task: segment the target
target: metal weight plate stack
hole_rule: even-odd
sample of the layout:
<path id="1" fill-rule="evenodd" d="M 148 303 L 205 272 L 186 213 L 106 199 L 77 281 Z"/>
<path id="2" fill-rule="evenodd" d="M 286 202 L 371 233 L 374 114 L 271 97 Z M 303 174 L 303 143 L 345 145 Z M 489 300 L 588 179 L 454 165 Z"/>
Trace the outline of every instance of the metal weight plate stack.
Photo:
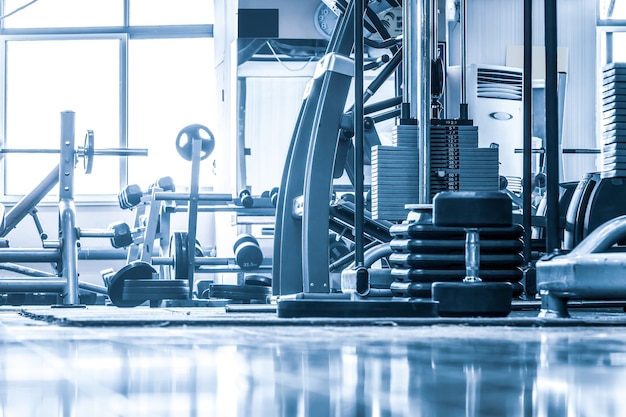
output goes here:
<path id="1" fill-rule="evenodd" d="M 395 146 L 372 146 L 371 201 L 372 218 L 394 221 L 399 221 L 405 219 L 408 211 L 404 205 L 417 203 L 419 190 L 418 175 L 417 132 L 417 125 L 398 125 L 393 127 L 392 136 L 392 142 Z"/>
<path id="2" fill-rule="evenodd" d="M 394 279 L 391 285 L 392 294 L 397 297 L 430 298 L 432 282 L 461 282 L 466 275 L 464 250 L 466 231 L 461 227 L 437 227 L 432 224 L 432 217 L 423 214 L 419 216 L 411 216 L 420 220 L 393 225 L 390 229 L 392 237 L 390 244 L 393 251 L 388 260 L 392 268 L 391 274 Z M 524 292 L 520 282 L 524 276 L 521 267 L 523 263 L 523 229 L 519 224 L 508 227 L 495 227 L 479 229 L 480 241 L 480 276 L 484 282 L 510 282 L 513 286 L 513 297 L 519 296 Z M 420 205 L 419 210 L 432 212 L 432 206 Z"/>
<path id="3" fill-rule="evenodd" d="M 603 144 L 602 153 L 603 165 L 601 173 L 601 178 L 626 177 L 626 63 L 613 63 L 603 67 L 602 106 L 602 140 Z"/>
<path id="4" fill-rule="evenodd" d="M 435 119 L 431 121 L 430 141 L 431 197 L 442 191 L 497 191 L 499 186 L 498 163 L 498 148 L 478 148 L 478 127 L 472 125 L 472 120 L 446 119 Z"/>

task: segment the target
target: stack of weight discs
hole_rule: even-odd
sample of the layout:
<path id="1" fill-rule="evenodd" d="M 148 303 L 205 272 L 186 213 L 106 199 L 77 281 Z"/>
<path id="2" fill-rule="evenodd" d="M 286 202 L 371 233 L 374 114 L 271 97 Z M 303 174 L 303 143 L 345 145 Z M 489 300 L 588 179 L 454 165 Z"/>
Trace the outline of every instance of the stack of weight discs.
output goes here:
<path id="1" fill-rule="evenodd" d="M 433 225 L 427 215 L 424 220 L 393 225 L 390 229 L 392 253 L 389 258 L 394 281 L 391 285 L 392 294 L 397 297 L 427 298 L 431 296 L 432 282 L 462 281 L 465 276 L 465 246 L 466 230 L 460 227 L 438 227 Z M 480 278 L 486 282 L 511 282 L 513 286 L 513 296 L 519 296 L 524 292 L 520 282 L 523 277 L 521 267 L 523 263 L 523 240 L 523 229 L 519 224 L 508 227 L 496 227 L 479 229 L 480 243 Z"/>
<path id="2" fill-rule="evenodd" d="M 613 63 L 603 68 L 602 105 L 602 138 L 603 146 L 602 150 L 603 166 L 601 174 L 602 178 L 626 177 L 626 63 Z"/>
<path id="3" fill-rule="evenodd" d="M 430 161 L 431 183 L 431 197 L 442 191 L 497 191 L 499 186 L 498 167 L 498 148 L 478 148 L 478 127 L 472 125 L 472 120 L 442 119 L 432 120 L 430 135 Z"/>
<path id="4" fill-rule="evenodd" d="M 384 146 L 380 145 L 372 147 L 371 199 L 372 209 L 372 217 L 377 220 L 381 219 L 391 221 L 402 220 L 406 218 L 408 211 L 405 207 L 406 204 L 414 204 L 418 202 L 419 185 L 418 180 L 417 125 L 400 125 L 394 127 L 392 134 L 392 142 L 397 146 Z"/>

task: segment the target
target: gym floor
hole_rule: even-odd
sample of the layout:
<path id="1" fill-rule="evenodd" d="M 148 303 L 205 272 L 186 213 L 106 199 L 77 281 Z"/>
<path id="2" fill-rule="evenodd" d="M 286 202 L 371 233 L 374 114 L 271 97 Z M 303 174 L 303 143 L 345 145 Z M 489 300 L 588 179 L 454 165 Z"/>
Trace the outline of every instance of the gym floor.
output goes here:
<path id="1" fill-rule="evenodd" d="M 2 416 L 290 416 L 604 416 L 621 416 L 626 408 L 626 335 L 623 308 L 609 311 L 571 310 L 572 319 L 538 319 L 536 310 L 515 311 L 505 319 L 282 319 L 272 312 L 229 311 L 223 307 L 183 308 L 123 308 L 95 305 L 83 309 L 42 306 L 1 308 L 0 410 Z"/>

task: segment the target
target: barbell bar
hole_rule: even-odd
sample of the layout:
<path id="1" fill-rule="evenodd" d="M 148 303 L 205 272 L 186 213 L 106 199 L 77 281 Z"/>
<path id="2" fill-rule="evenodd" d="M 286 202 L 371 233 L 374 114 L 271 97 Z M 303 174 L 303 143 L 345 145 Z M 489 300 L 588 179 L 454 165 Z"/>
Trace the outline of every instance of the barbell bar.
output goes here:
<path id="1" fill-rule="evenodd" d="M 85 173 L 90 174 L 93 167 L 93 156 L 148 156 L 148 149 L 144 148 L 104 148 L 96 149 L 94 146 L 94 134 L 92 130 L 88 130 L 85 136 L 84 144 L 73 151 L 76 157 L 82 157 Z M 59 149 L 25 148 L 1 148 L 0 154 L 60 154 L 63 152 Z"/>

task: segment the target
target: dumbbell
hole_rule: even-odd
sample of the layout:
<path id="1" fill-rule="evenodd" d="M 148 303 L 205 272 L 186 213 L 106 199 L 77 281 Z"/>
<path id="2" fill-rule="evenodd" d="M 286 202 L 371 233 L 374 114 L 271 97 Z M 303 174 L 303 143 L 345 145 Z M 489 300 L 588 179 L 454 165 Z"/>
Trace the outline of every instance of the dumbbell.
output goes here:
<path id="1" fill-rule="evenodd" d="M 138 184 L 130 184 L 123 188 L 118 194 L 118 199 L 119 205 L 121 209 L 130 209 L 136 206 L 140 203 L 143 196 L 143 192 L 141 188 Z"/>
<path id="2" fill-rule="evenodd" d="M 262 264 L 264 256 L 262 251 L 256 238 L 250 234 L 246 233 L 243 233 L 237 236 L 233 245 L 233 249 L 235 256 L 235 262 L 240 268 L 245 270 L 256 269 Z"/>
<path id="3" fill-rule="evenodd" d="M 113 235 L 110 239 L 110 242 L 113 248 L 123 248 L 131 245 L 133 242 L 132 232 L 130 227 L 127 223 L 120 221 L 108 225 L 108 229 L 112 231 Z"/>
<path id="4" fill-rule="evenodd" d="M 270 190 L 269 197 L 271 202 L 273 206 L 277 207 L 278 196 L 279 192 L 279 188 L 278 187 L 274 187 Z"/>
<path id="5" fill-rule="evenodd" d="M 118 200 L 120 208 L 125 209 L 130 209 L 138 205 L 141 201 L 144 195 L 144 193 L 140 186 L 136 184 L 130 184 L 118 193 Z M 154 188 L 158 188 L 164 191 L 175 191 L 175 186 L 173 178 L 169 176 L 159 178 L 159 179 L 149 186 L 148 192 L 151 192 Z"/>
<path id="6" fill-rule="evenodd" d="M 171 176 L 166 176 L 160 178 L 150 185 L 147 192 L 151 192 L 153 189 L 157 188 L 163 191 L 170 191 L 174 192 L 176 189 L 175 185 L 174 180 Z"/>
<path id="7" fill-rule="evenodd" d="M 240 191 L 238 195 L 240 199 L 241 203 L 244 207 L 249 208 L 253 206 L 254 202 L 254 201 L 251 194 L 249 190 L 245 189 L 244 189 Z"/>
<path id="8" fill-rule="evenodd" d="M 511 312 L 512 286 L 510 282 L 483 282 L 480 277 L 480 245 L 479 228 L 506 227 L 512 225 L 512 201 L 508 195 L 497 191 L 490 192 L 462 191 L 460 192 L 439 192 L 433 199 L 433 225 L 440 227 L 464 227 L 466 232 L 465 253 L 466 275 L 462 282 L 435 282 L 432 286 L 432 299 L 439 302 L 439 315 L 451 317 L 468 316 L 482 316 L 501 317 L 506 316 Z"/>

